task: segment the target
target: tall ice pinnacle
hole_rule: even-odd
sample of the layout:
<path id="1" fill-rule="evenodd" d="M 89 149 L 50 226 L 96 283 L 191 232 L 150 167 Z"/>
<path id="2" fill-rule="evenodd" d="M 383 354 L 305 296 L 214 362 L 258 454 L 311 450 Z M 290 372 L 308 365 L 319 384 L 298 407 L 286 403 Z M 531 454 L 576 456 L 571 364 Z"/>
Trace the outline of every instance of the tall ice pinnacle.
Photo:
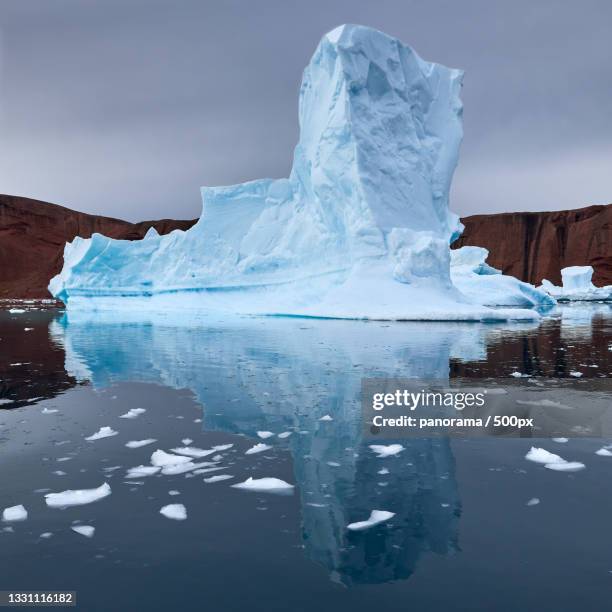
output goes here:
<path id="1" fill-rule="evenodd" d="M 424 61 L 408 46 L 374 29 L 344 24 L 323 37 L 304 73 L 299 100 L 300 135 L 289 179 L 263 179 L 232 186 L 202 188 L 203 213 L 193 228 L 159 237 L 154 231 L 138 242 L 118 241 L 99 235 L 66 244 L 63 271 L 51 281 L 50 291 L 70 308 L 111 309 L 189 310 L 247 314 L 282 314 L 331 317 L 393 319 L 482 319 L 533 318 L 527 311 L 492 311 L 474 304 L 453 286 L 449 272 L 449 242 L 462 230 L 458 218 L 448 208 L 449 191 L 462 136 L 461 71 Z"/>

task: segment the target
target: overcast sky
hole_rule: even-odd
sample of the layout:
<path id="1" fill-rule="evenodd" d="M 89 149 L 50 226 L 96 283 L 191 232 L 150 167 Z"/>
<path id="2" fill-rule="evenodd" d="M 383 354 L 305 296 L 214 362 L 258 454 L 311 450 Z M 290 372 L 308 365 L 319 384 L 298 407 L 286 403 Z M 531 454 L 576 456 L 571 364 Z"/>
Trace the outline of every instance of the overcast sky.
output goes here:
<path id="1" fill-rule="evenodd" d="M 297 134 L 297 100 L 301 74 L 323 33 L 347 21 L 376 27 L 413 46 L 424 59 L 464 69 L 464 139 L 450 204 L 461 215 L 483 212 L 562 209 L 612 201 L 612 1 L 511 1 L 257 0 L 0 0 L 0 192 L 42 199 L 84 211 L 136 220 L 166 217 L 192 218 L 200 214 L 199 187 L 288 175 Z"/>

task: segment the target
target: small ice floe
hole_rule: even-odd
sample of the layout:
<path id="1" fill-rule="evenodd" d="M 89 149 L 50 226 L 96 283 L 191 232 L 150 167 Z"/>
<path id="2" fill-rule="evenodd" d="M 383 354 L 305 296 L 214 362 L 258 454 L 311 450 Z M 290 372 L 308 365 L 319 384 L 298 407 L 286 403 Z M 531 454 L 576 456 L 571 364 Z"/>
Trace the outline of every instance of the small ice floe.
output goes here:
<path id="1" fill-rule="evenodd" d="M 533 462 L 543 464 L 559 463 L 566 462 L 563 458 L 542 448 L 535 447 L 531 447 L 531 448 L 526 455 L 525 458 L 526 459 Z"/>
<path id="2" fill-rule="evenodd" d="M 257 431 L 257 436 L 261 438 L 262 439 L 266 439 L 274 436 L 275 435 L 273 432 L 267 431 Z"/>
<path id="3" fill-rule="evenodd" d="M 193 440 L 189 438 L 185 438 L 181 440 L 181 443 L 186 446 L 188 446 L 193 443 Z"/>
<path id="4" fill-rule="evenodd" d="M 190 472 L 199 468 L 206 466 L 211 465 L 210 462 L 204 462 L 196 463 L 189 461 L 184 463 L 169 465 L 162 468 L 162 475 L 176 475 L 185 473 Z"/>
<path id="5" fill-rule="evenodd" d="M 129 411 L 118 418 L 133 419 L 134 419 L 145 412 L 146 412 L 146 409 L 142 408 L 133 408 L 129 410 L 127 410 Z"/>
<path id="6" fill-rule="evenodd" d="M 105 482 L 99 487 L 91 489 L 73 490 L 68 490 L 57 493 L 49 493 L 45 495 L 46 504 L 50 507 L 61 508 L 92 503 L 104 498 L 111 494 L 111 487 Z"/>
<path id="7" fill-rule="evenodd" d="M 77 525 L 70 528 L 75 532 L 86 537 L 90 538 L 94 536 L 95 531 L 95 527 L 86 525 Z"/>
<path id="8" fill-rule="evenodd" d="M 320 420 L 318 421 L 331 421 L 335 420 L 328 414 L 327 414 L 318 419 Z"/>
<path id="9" fill-rule="evenodd" d="M 107 426 L 105 426 L 100 428 L 97 432 L 85 438 L 86 441 L 94 441 L 99 440 L 105 438 L 114 436 L 118 434 L 118 432 Z"/>
<path id="10" fill-rule="evenodd" d="M 249 477 L 246 481 L 232 485 L 232 487 L 250 491 L 259 492 L 282 493 L 289 493 L 293 491 L 294 486 L 280 479 L 272 477 L 267 477 L 256 479 Z"/>
<path id="11" fill-rule="evenodd" d="M 383 468 L 376 472 L 380 475 L 384 475 L 389 474 L 389 470 L 387 468 Z"/>
<path id="12" fill-rule="evenodd" d="M 35 329 L 31 327 L 25 327 L 24 330 L 26 332 L 32 331 Z"/>
<path id="13" fill-rule="evenodd" d="M 171 490 L 167 493 L 171 496 L 173 496 L 180 495 L 180 491 L 176 490 Z"/>
<path id="14" fill-rule="evenodd" d="M 171 454 L 159 449 L 151 455 L 151 463 L 153 466 L 164 467 L 186 463 L 192 462 L 190 458 L 182 455 Z"/>
<path id="15" fill-rule="evenodd" d="M 306 505 L 309 506 L 317 508 L 323 508 L 328 507 L 326 506 L 328 505 L 319 503 L 311 502 L 307 502 Z"/>
<path id="16" fill-rule="evenodd" d="M 580 462 L 569 462 L 561 457 L 542 448 L 532 447 L 525 457 L 526 459 L 537 463 L 543 464 L 545 468 L 556 471 L 573 472 L 586 468 L 584 464 Z"/>
<path id="17" fill-rule="evenodd" d="M 568 442 L 568 438 L 563 437 L 560 437 L 556 438 L 552 438 L 552 440 L 553 442 L 563 444 Z"/>
<path id="18" fill-rule="evenodd" d="M 347 529 L 354 531 L 358 531 L 367 529 L 386 521 L 394 517 L 396 513 L 385 511 L 377 510 L 373 510 L 367 520 L 357 522 L 347 525 Z"/>
<path id="19" fill-rule="evenodd" d="M 510 376 L 517 378 L 526 377 L 530 376 L 528 374 L 524 374 L 520 372 L 516 371 L 515 371 L 510 374 Z"/>
<path id="20" fill-rule="evenodd" d="M 158 466 L 149 466 L 141 465 L 135 467 L 129 468 L 126 474 L 126 479 L 132 479 L 145 477 L 153 475 L 157 473 L 162 469 Z"/>
<path id="21" fill-rule="evenodd" d="M 208 478 L 203 478 L 204 482 L 209 484 L 224 481 L 230 479 L 234 477 L 233 475 L 225 474 L 221 475 L 218 475 L 212 476 Z"/>
<path id="22" fill-rule="evenodd" d="M 15 308 L 10 308 L 8 312 L 12 314 L 18 314 L 25 313 L 26 311 L 25 309 Z"/>
<path id="23" fill-rule="evenodd" d="M 41 410 L 41 414 L 53 414 L 58 412 L 58 409 L 54 409 L 46 408 L 46 407 Z"/>
<path id="24" fill-rule="evenodd" d="M 269 450 L 273 448 L 272 446 L 263 443 L 259 443 L 245 451 L 245 455 L 250 455 L 255 454 Z"/>
<path id="25" fill-rule="evenodd" d="M 169 519 L 176 520 L 184 520 L 187 518 L 187 514 L 186 507 L 182 504 L 170 504 L 164 506 L 160 509 L 160 513 L 164 516 Z"/>
<path id="26" fill-rule="evenodd" d="M 56 470 L 51 473 L 57 476 L 65 476 L 66 474 L 66 472 L 61 470 Z"/>
<path id="27" fill-rule="evenodd" d="M 601 448 L 594 453 L 599 456 L 610 457 L 612 456 L 612 452 L 607 448 L 603 447 Z"/>
<path id="28" fill-rule="evenodd" d="M 390 445 L 370 445 L 369 447 L 379 458 L 383 458 L 391 456 L 396 456 L 405 449 L 401 444 L 392 444 Z"/>
<path id="29" fill-rule="evenodd" d="M 556 463 L 546 464 L 544 467 L 551 470 L 565 472 L 574 472 L 582 470 L 586 467 L 583 463 L 575 461 L 573 462 L 565 461 L 562 463 Z"/>
<path id="30" fill-rule="evenodd" d="M 583 374 L 581 372 L 577 371 L 570 371 L 570 376 L 578 378 L 583 376 Z"/>
<path id="31" fill-rule="evenodd" d="M 170 449 L 172 452 L 181 455 L 193 458 L 202 458 L 217 452 L 216 448 L 210 449 L 203 449 L 187 446 Z"/>
<path id="32" fill-rule="evenodd" d="M 528 506 L 534 506 L 540 504 L 540 499 L 535 497 L 533 497 L 525 504 Z"/>
<path id="33" fill-rule="evenodd" d="M 328 466 L 333 467 L 340 467 L 341 464 L 337 462 L 331 461 L 327 461 L 329 462 L 326 462 Z"/>
<path id="34" fill-rule="evenodd" d="M 39 537 L 42 539 L 48 539 L 52 537 L 54 533 L 50 532 L 42 532 Z"/>
<path id="35" fill-rule="evenodd" d="M 218 466 L 216 467 L 210 467 L 198 469 L 193 472 L 193 474 L 198 475 L 199 475 L 216 471 L 219 471 L 227 468 L 219 466 Z M 199 464 L 202 465 L 206 465 L 205 463 L 203 464 Z"/>
<path id="36" fill-rule="evenodd" d="M 225 451 L 230 449 L 235 445 L 232 443 L 228 444 L 215 446 L 211 449 L 216 452 L 220 452 Z"/>
<path id="37" fill-rule="evenodd" d="M 142 439 L 144 440 L 140 440 L 128 441 L 125 445 L 126 447 L 132 449 L 140 448 L 156 442 L 157 442 L 157 439 Z"/>
<path id="38" fill-rule="evenodd" d="M 293 432 L 289 431 L 287 431 L 279 433 L 277 437 L 280 439 L 285 439 L 292 435 Z"/>
<path id="39" fill-rule="evenodd" d="M 23 521 L 27 519 L 28 513 L 24 506 L 20 504 L 15 506 L 4 508 L 2 515 L 2 520 L 5 522 L 10 522 Z"/>

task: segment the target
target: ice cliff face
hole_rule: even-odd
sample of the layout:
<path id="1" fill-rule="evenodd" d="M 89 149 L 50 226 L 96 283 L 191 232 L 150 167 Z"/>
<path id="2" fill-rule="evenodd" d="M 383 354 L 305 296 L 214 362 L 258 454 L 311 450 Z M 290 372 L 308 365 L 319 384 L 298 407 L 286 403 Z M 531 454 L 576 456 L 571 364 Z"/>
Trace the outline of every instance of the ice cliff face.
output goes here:
<path id="1" fill-rule="evenodd" d="M 140 243 L 126 243 L 98 235 L 66 245 L 64 270 L 50 282 L 50 291 L 70 308 L 105 309 L 188 309 L 256 314 L 285 314 L 332 317 L 396 319 L 480 319 L 531 318 L 533 314 L 519 311 L 487 311 L 461 294 L 451 283 L 449 242 L 462 231 L 457 216 L 449 212 L 448 196 L 462 135 L 460 91 L 462 72 L 423 61 L 412 49 L 377 31 L 359 26 L 341 26 L 324 36 L 304 73 L 299 102 L 300 135 L 289 179 L 265 179 L 228 187 L 202 188 L 203 212 L 197 224 L 187 232 L 176 231 L 161 237 L 152 232 Z"/>

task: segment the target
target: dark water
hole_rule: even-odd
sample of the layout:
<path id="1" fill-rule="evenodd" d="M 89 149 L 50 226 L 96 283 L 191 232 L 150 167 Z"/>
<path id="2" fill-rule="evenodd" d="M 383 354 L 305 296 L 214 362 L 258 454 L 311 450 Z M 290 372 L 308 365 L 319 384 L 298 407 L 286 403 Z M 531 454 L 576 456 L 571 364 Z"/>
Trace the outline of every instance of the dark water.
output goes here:
<path id="1" fill-rule="evenodd" d="M 574 411 L 588 410 L 590 389 L 605 390 L 612 373 L 612 309 L 602 306 L 565 308 L 536 325 L 396 324 L 285 319 L 179 322 L 162 318 L 148 323 L 63 316 L 57 311 L 0 312 L 0 448 L 2 463 L 1 508 L 22 503 L 29 512 L 27 521 L 3 524 L 0 534 L 1 568 L 0 589 L 77 590 L 80 610 L 319 610 L 568 611 L 609 609 L 612 598 L 612 457 L 594 455 L 610 439 L 572 438 L 564 444 L 530 438 L 402 439 L 405 450 L 395 457 L 377 459 L 364 436 L 358 394 L 363 376 L 447 378 L 511 383 L 511 372 L 521 372 L 533 386 L 574 380 L 583 395 Z M 200 449 L 233 443 L 216 462 L 222 470 L 205 474 L 158 475 L 127 480 L 126 469 L 148 463 L 154 449 L 171 450 L 188 437 Z M 45 506 L 44 492 L 97 487 L 108 481 L 113 494 L 95 503 L 61 510 Z M 556 473 L 523 458 L 533 444 L 587 465 L 576 473 Z M 229 486 L 250 477 L 278 477 L 296 486 L 292 496 L 252 493 Z M 373 508 L 396 512 L 392 520 L 364 532 L 347 531 L 347 524 L 367 518 Z M 257 431 L 292 432 L 289 437 L 265 439 L 272 449 L 255 455 L 243 454 L 259 440 Z M 188 520 L 172 521 L 158 513 L 168 503 L 185 504 Z M 103 426 L 111 426 L 119 435 L 91 442 L 83 440 Z M 91 539 L 69 529 L 77 522 L 97 528 Z M 129 450 L 125 442 L 155 437 L 156 444 Z M 215 474 L 230 474 L 234 478 L 208 485 L 203 479 Z M 120 418 L 130 407 L 147 409 L 135 419 Z"/>

